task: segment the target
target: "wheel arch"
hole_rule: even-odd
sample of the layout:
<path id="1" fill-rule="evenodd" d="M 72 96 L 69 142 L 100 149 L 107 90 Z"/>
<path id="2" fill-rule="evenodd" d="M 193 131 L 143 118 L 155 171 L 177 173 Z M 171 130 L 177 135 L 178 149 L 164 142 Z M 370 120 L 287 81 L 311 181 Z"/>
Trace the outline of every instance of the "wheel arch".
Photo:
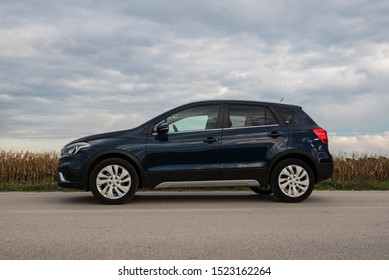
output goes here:
<path id="1" fill-rule="evenodd" d="M 267 176 L 267 180 L 270 184 L 271 178 L 271 174 L 272 174 L 275 167 L 280 162 L 287 159 L 296 159 L 300 160 L 304 162 L 310 166 L 314 175 L 314 180 L 315 184 L 317 183 L 318 179 L 318 170 L 316 160 L 312 155 L 308 153 L 304 153 L 299 150 L 289 150 L 279 155 L 273 160 L 269 166 Z"/>
<path id="2" fill-rule="evenodd" d="M 98 154 L 89 161 L 87 169 L 87 183 L 86 190 L 89 191 L 90 189 L 90 176 L 94 168 L 102 161 L 107 159 L 111 159 L 115 158 L 124 160 L 130 163 L 134 168 L 137 173 L 139 182 L 139 188 L 142 188 L 142 182 L 146 179 L 144 178 L 145 174 L 144 170 L 141 164 L 135 156 L 129 153 L 119 150 L 112 150 L 110 151 L 106 151 L 102 153 Z"/>

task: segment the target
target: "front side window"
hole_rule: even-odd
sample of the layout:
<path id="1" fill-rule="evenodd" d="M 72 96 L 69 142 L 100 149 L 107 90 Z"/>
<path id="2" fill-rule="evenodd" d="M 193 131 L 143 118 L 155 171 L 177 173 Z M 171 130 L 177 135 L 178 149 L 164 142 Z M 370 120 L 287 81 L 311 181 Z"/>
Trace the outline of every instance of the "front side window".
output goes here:
<path id="1" fill-rule="evenodd" d="M 238 105 L 229 105 L 229 112 L 228 127 L 232 128 L 241 127 L 261 126 L 272 125 L 277 125 L 278 121 L 268 107 L 264 106 L 239 105 Z"/>
<path id="2" fill-rule="evenodd" d="M 202 106 L 194 107 L 181 111 L 169 116 L 154 126 L 154 133 L 158 125 L 162 123 L 167 123 L 169 126 L 169 133 L 185 132 L 190 131 L 197 131 L 209 129 L 215 129 L 217 126 L 217 122 L 219 111 L 219 105 L 206 105 Z"/>

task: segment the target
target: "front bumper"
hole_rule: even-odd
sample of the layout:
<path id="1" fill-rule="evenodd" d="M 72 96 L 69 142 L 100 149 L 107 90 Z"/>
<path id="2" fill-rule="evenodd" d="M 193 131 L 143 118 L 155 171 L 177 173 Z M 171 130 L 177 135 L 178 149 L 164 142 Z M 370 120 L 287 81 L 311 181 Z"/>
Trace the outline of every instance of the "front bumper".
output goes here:
<path id="1" fill-rule="evenodd" d="M 73 159 L 71 160 L 68 158 L 61 158 L 58 163 L 58 185 L 61 187 L 68 188 L 83 189 L 87 189 L 87 175 L 85 171 L 79 167 L 83 166 Z M 78 170 L 74 168 L 74 167 L 80 168 Z"/>
<path id="2" fill-rule="evenodd" d="M 58 186 L 61 187 L 66 188 L 83 189 L 87 189 L 87 185 L 85 181 L 85 180 L 80 179 L 78 180 L 70 179 L 72 178 L 79 177 L 79 175 L 77 174 L 72 173 L 70 176 L 69 173 L 65 173 L 62 171 L 58 171 Z"/>

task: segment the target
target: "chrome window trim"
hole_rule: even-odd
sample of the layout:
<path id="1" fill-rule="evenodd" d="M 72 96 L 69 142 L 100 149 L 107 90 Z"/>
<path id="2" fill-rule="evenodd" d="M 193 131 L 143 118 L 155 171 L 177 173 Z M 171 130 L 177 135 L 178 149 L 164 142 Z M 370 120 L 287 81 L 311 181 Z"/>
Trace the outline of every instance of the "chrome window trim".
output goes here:
<path id="1" fill-rule="evenodd" d="M 217 128 L 215 129 L 211 129 L 195 130 L 182 131 L 174 132 L 170 132 L 169 130 L 168 135 L 172 135 L 186 133 L 200 132 L 217 131 L 222 130 L 222 128 Z M 157 132 L 153 132 L 152 135 L 154 135 L 154 136 L 158 134 Z"/>
<path id="2" fill-rule="evenodd" d="M 281 125 L 279 124 L 275 124 L 273 125 L 269 125 L 251 126 L 233 127 L 218 128 L 214 129 L 195 130 L 186 131 L 170 132 L 169 130 L 168 134 L 173 134 L 190 133 L 197 132 L 214 131 L 225 130 L 238 129 L 257 128 L 275 127 L 279 127 Z M 153 136 L 157 135 L 157 132 L 153 132 L 152 134 Z"/>
<path id="3" fill-rule="evenodd" d="M 279 124 L 276 124 L 272 125 L 268 125 L 252 126 L 248 126 L 236 127 L 232 127 L 224 128 L 225 130 L 238 129 L 256 128 L 269 127 L 278 127 L 281 125 Z"/>

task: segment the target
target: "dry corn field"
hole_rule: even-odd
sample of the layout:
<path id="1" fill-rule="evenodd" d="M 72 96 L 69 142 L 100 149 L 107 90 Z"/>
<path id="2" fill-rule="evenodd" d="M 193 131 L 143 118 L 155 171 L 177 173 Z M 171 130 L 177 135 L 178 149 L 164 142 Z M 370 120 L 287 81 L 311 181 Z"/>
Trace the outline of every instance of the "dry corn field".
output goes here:
<path id="1" fill-rule="evenodd" d="M 331 180 L 335 182 L 368 182 L 381 181 L 379 182 L 389 181 L 389 158 L 381 156 L 373 156 L 353 154 L 350 157 L 344 154 L 340 154 L 334 158 L 334 174 Z"/>
<path id="2" fill-rule="evenodd" d="M 38 183 L 55 181 L 56 172 L 58 157 L 57 153 L 53 152 L 45 152 L 39 153 L 27 152 L 3 151 L 0 151 L 0 184 L 13 183 L 33 184 Z"/>
<path id="3" fill-rule="evenodd" d="M 56 178 L 56 172 L 58 157 L 57 152 L 40 152 L 42 153 L 8 151 L 0 150 L 0 184 L 14 183 L 33 184 L 46 182 L 55 182 Z M 343 154 L 335 157 L 335 166 L 334 175 L 331 181 L 336 182 L 373 182 L 378 181 L 389 182 L 389 158 L 380 156 L 371 157 L 366 155 L 359 155 L 355 154 L 348 156 Z"/>

